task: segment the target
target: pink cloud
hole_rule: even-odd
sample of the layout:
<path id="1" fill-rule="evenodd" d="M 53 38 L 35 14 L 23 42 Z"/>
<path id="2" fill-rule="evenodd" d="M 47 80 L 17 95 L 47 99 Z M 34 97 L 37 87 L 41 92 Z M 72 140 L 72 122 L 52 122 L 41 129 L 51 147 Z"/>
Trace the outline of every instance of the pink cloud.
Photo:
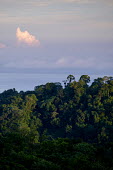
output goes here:
<path id="1" fill-rule="evenodd" d="M 40 41 L 35 38 L 36 37 L 32 35 L 27 31 L 22 32 L 18 26 L 16 33 L 16 35 L 18 42 L 22 43 L 21 42 L 26 44 L 30 46 L 36 46 L 40 45 Z"/>
<path id="2" fill-rule="evenodd" d="M 6 48 L 6 45 L 2 43 L 0 43 L 0 48 Z"/>

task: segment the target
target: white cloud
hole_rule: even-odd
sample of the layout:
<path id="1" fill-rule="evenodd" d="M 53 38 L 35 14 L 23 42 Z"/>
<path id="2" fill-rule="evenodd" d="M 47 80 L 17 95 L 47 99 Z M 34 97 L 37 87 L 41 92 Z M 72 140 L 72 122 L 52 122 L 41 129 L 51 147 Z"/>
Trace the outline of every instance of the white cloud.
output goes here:
<path id="1" fill-rule="evenodd" d="M 21 42 L 26 44 L 30 46 L 36 46 L 40 45 L 40 41 L 35 38 L 36 37 L 32 35 L 27 31 L 22 32 L 18 26 L 16 33 L 16 36 L 19 43 L 21 43 Z"/>
<path id="2" fill-rule="evenodd" d="M 6 48 L 6 45 L 2 43 L 0 43 L 0 48 Z"/>
<path id="3" fill-rule="evenodd" d="M 78 68 L 82 68 L 80 67 L 85 68 L 92 68 L 96 66 L 97 66 L 97 65 L 94 58 L 92 57 L 83 57 L 85 58 L 81 57 L 83 58 L 71 56 L 70 57 L 60 58 L 56 61 L 56 65 L 57 67 L 68 68 L 75 68 L 73 67 Z"/>
<path id="4" fill-rule="evenodd" d="M 61 2 L 66 3 L 75 3 L 73 2 L 78 3 L 84 3 L 82 4 L 87 3 L 91 3 L 96 1 L 94 0 L 51 0 L 53 1 L 47 0 L 43 0 L 41 1 L 37 1 L 32 3 L 32 4 L 36 4 L 40 6 L 44 6 L 47 5 L 45 6 L 55 3 L 63 3 Z M 31 2 L 31 1 L 30 0 L 30 2 Z"/>
<path id="5" fill-rule="evenodd" d="M 96 3 L 94 2 L 98 0 L 52 0 L 51 3 L 76 3 L 85 4 L 88 3 L 86 4 L 91 3 Z M 48 6 L 50 3 L 50 1 L 49 0 L 45 2 L 48 2 Z"/>
<path id="6" fill-rule="evenodd" d="M 65 0 L 66 2 L 73 3 L 73 2 L 80 3 L 90 3 L 90 1 L 92 2 L 92 0 L 89 0 L 91 1 L 87 0 Z"/>

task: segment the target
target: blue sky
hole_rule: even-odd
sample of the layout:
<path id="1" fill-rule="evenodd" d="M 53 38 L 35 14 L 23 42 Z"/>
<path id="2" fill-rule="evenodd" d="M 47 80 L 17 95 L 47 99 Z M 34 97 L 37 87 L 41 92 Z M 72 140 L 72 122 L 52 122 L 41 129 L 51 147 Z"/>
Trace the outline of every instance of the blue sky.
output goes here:
<path id="1" fill-rule="evenodd" d="M 34 72 L 32 71 L 45 70 L 58 71 L 60 70 L 65 72 L 75 70 L 77 74 L 81 73 L 82 74 L 86 73 L 89 74 L 113 74 L 113 0 L 46 0 L 0 0 L 0 71 L 5 72 L 18 72 L 22 70 L 26 72 L 29 71 Z"/>

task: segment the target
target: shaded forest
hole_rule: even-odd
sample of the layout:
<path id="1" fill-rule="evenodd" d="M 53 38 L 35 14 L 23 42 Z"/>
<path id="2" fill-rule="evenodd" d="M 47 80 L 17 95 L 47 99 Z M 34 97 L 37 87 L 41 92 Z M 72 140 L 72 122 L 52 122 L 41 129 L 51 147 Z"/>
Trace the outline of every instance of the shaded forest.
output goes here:
<path id="1" fill-rule="evenodd" d="M 53 83 L 48 83 L 44 85 L 36 86 L 33 91 L 19 92 L 14 89 L 7 90 L 0 94 L 0 165 L 0 169 L 52 169 L 80 170 L 85 169 L 108 169 L 112 170 L 113 164 L 113 89 L 113 77 L 104 76 L 103 78 L 97 78 L 91 84 L 89 75 L 82 75 L 78 81 L 75 80 L 77 78 L 70 74 L 64 82 L 63 80 L 64 86 L 59 82 Z"/>

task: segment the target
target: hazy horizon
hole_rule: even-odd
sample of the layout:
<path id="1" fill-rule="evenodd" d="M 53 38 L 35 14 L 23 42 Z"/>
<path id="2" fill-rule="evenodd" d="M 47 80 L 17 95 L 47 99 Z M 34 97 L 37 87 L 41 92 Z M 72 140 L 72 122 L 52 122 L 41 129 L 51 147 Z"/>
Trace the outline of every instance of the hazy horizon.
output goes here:
<path id="1" fill-rule="evenodd" d="M 63 85 L 62 86 L 64 85 L 63 81 L 67 79 L 67 77 L 69 74 L 65 73 L 30 73 L 26 72 L 28 73 L 0 73 L 1 80 L 0 89 L 0 93 L 4 92 L 3 91 L 15 88 L 18 92 L 21 91 L 29 91 L 34 90 L 34 88 L 35 86 L 44 85 L 47 83 L 52 83 L 59 82 Z M 94 79 L 95 79 L 99 77 L 103 78 L 105 76 L 113 76 L 108 74 L 107 75 L 103 75 L 103 74 L 101 75 L 89 75 L 91 80 L 89 84 L 90 86 Z M 81 76 L 81 74 L 77 74 L 73 72 L 69 72 L 71 73 L 70 74 L 73 73 L 74 76 L 76 81 L 78 81 Z"/>

